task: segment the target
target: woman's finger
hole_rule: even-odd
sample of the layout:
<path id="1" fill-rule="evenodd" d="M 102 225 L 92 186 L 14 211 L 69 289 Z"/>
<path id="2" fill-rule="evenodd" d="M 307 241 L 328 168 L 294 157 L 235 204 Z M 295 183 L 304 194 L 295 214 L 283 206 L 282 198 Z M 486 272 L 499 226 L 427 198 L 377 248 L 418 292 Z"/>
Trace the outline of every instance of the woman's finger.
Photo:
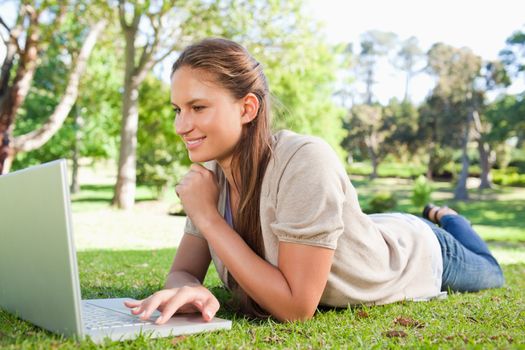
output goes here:
<path id="1" fill-rule="evenodd" d="M 133 300 L 131 301 L 125 301 L 124 304 L 127 307 L 131 309 L 131 313 L 134 315 L 136 315 L 142 313 L 142 310 L 143 300 Z"/>
<path id="2" fill-rule="evenodd" d="M 124 301 L 124 305 L 129 308 L 134 308 L 141 305 L 142 304 L 142 300 L 127 300 L 129 301 Z"/>
<path id="3" fill-rule="evenodd" d="M 151 315 L 159 306 L 163 301 L 163 299 L 161 295 L 156 293 L 153 295 L 143 304 L 142 308 L 144 311 L 141 317 L 140 318 L 144 320 L 148 320 L 151 316 Z"/>
<path id="4" fill-rule="evenodd" d="M 202 315 L 203 317 L 206 321 L 210 321 L 215 315 L 218 310 L 219 310 L 220 306 L 218 302 L 215 297 L 211 296 L 205 301 L 205 302 L 201 310 Z"/>
<path id="5" fill-rule="evenodd" d="M 162 324 L 169 320 L 181 307 L 187 304 L 195 304 L 195 300 L 198 300 L 200 296 L 200 293 L 198 289 L 190 287 L 184 287 L 179 289 L 177 293 L 173 296 L 165 303 L 164 308 L 161 314 L 156 321 L 157 324 Z"/>

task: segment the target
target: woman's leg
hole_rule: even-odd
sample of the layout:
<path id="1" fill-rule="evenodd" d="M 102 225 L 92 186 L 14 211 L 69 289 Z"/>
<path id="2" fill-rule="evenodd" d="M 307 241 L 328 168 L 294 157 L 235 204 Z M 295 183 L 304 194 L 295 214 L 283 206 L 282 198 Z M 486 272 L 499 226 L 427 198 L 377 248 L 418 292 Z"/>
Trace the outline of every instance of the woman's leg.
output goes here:
<path id="1" fill-rule="evenodd" d="M 494 258 L 487 245 L 479 235 L 475 231 L 468 220 L 464 217 L 460 215 L 443 215 L 440 220 L 441 227 L 455 238 L 465 247 L 472 252 L 482 256 L 499 266 L 498 261 Z"/>
<path id="2" fill-rule="evenodd" d="M 443 269 L 442 290 L 446 290 L 450 289 L 454 291 L 465 292 L 471 292 L 489 288 L 501 287 L 504 282 L 503 274 L 499 265 L 488 249 L 486 245 L 483 241 L 474 231 L 466 219 L 458 215 L 446 215 L 441 219 L 441 224 L 446 227 L 441 228 L 425 219 L 425 221 L 433 230 L 440 244 L 443 258 Z M 451 219 L 442 220 L 446 217 L 453 217 Z"/>

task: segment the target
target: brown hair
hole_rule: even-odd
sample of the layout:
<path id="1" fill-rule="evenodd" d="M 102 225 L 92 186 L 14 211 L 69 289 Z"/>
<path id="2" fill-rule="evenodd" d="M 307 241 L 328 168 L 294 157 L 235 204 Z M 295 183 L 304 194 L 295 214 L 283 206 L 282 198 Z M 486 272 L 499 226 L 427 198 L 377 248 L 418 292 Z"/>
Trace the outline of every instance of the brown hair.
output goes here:
<path id="1" fill-rule="evenodd" d="M 234 98 L 241 99 L 251 92 L 258 97 L 259 107 L 256 118 L 244 126 L 240 140 L 234 149 L 232 161 L 232 169 L 239 170 L 240 179 L 235 178 L 236 171 L 232 171 L 235 187 L 239 192 L 240 198 L 239 207 L 234 228 L 255 253 L 264 259 L 264 246 L 260 221 L 260 201 L 262 180 L 272 153 L 270 123 L 270 96 L 267 81 L 260 63 L 255 60 L 242 46 L 230 40 L 215 38 L 209 38 L 187 47 L 181 54 L 172 67 L 172 75 L 178 69 L 184 66 L 201 70 L 212 75 L 214 81 L 231 93 Z M 251 298 L 243 291 L 233 277 L 228 272 L 228 283 L 240 305 L 242 311 L 253 316 L 265 317 L 267 313 Z"/>

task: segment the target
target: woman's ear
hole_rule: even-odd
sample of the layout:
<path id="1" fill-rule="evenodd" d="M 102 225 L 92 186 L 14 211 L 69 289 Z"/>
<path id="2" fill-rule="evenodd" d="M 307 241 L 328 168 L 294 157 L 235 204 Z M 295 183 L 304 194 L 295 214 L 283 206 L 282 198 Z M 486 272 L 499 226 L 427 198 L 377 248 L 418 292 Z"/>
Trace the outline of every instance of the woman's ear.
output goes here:
<path id="1" fill-rule="evenodd" d="M 242 124 L 246 124 L 250 122 L 256 118 L 257 117 L 257 113 L 259 109 L 259 101 L 256 95 L 252 93 L 248 93 L 243 99 L 243 109 L 241 117 L 241 120 Z"/>

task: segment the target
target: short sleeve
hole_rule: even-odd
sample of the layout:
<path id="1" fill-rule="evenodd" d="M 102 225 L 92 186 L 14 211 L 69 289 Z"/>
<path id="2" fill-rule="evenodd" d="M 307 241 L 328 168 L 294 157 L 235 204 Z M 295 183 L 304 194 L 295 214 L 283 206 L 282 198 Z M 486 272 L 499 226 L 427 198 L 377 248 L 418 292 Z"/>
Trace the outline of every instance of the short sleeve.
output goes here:
<path id="1" fill-rule="evenodd" d="M 270 224 L 274 234 L 278 237 L 279 241 L 304 244 L 335 249 L 339 237 L 342 233 L 344 228 L 343 211 L 348 178 L 341 163 L 334 150 L 323 141 L 319 140 L 305 144 L 298 149 L 289 160 L 283 170 L 278 186 L 275 210 L 275 221 Z"/>
<path id="2" fill-rule="evenodd" d="M 189 217 L 187 217 L 186 220 L 184 231 L 184 233 L 190 234 L 194 236 L 196 236 L 200 238 L 205 239 L 205 238 L 196 226 L 194 225 Z"/>

